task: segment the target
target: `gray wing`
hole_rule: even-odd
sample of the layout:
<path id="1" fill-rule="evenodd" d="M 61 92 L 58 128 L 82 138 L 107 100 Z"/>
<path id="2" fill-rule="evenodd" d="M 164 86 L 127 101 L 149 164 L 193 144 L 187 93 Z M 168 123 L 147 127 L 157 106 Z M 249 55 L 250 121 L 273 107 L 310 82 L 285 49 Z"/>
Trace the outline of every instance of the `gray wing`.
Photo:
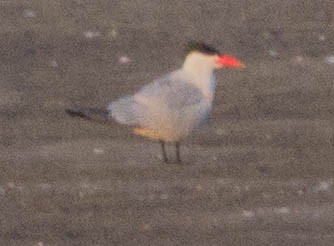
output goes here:
<path id="1" fill-rule="evenodd" d="M 203 95 L 199 89 L 182 79 L 178 73 L 179 72 L 173 72 L 145 86 L 133 96 L 124 97 L 110 104 L 109 109 L 113 118 L 120 123 L 130 125 L 137 125 L 146 126 L 158 121 L 169 114 L 178 115 L 181 117 L 184 110 L 197 104 L 200 104 L 203 99 Z"/>
<path id="2" fill-rule="evenodd" d="M 143 87 L 135 96 L 141 98 L 139 97 L 145 98 L 151 101 L 156 103 L 160 103 L 166 105 L 171 109 L 175 108 L 184 107 L 196 104 L 200 102 L 203 98 L 203 94 L 198 88 L 187 82 L 185 78 L 181 77 L 179 72 L 173 72 Z"/>

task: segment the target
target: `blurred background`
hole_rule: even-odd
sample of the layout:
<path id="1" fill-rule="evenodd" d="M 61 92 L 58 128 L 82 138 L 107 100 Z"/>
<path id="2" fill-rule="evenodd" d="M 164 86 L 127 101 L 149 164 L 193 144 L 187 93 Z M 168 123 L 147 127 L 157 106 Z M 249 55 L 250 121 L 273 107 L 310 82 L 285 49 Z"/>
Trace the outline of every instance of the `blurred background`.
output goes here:
<path id="1" fill-rule="evenodd" d="M 330 0 L 282 0 L 188 1 L 136 0 L 132 1 L 84 0 L 1 0 L 0 8 L 0 245 L 7 245 L 242 245 L 334 245 L 334 193 L 334 2 Z M 131 130 L 113 123 L 102 125 L 68 117 L 63 110 L 75 105 L 105 107 L 113 100 L 136 91 L 142 86 L 163 74 L 179 67 L 183 61 L 185 44 L 190 40 L 199 40 L 213 45 L 223 52 L 240 58 L 246 65 L 245 70 L 224 70 L 216 72 L 218 82 L 214 107 L 207 125 L 185 140 L 182 147 L 183 164 L 163 164 L 159 144 L 132 135 Z"/>

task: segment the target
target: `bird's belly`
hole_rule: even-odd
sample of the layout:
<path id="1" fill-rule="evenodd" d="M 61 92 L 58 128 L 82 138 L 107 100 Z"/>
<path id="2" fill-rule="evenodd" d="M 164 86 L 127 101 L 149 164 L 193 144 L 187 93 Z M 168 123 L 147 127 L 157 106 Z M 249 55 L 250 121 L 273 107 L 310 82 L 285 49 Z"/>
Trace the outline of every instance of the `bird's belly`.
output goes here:
<path id="1" fill-rule="evenodd" d="M 166 141 L 177 141 L 187 136 L 191 131 L 202 123 L 206 119 L 209 112 L 211 108 L 211 103 L 203 102 L 202 103 L 194 105 L 189 106 L 181 109 L 175 109 L 161 108 L 155 112 L 154 110 L 150 112 L 149 117 L 146 117 L 145 123 L 139 128 L 134 129 L 135 134 L 139 135 L 153 139 L 158 139 Z"/>

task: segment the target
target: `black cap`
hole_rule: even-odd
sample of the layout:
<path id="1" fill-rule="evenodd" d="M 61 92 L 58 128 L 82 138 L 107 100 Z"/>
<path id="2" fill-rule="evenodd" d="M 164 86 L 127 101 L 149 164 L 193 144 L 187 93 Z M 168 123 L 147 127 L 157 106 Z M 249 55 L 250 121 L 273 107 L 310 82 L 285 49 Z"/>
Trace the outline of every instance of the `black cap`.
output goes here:
<path id="1" fill-rule="evenodd" d="M 194 51 L 200 52 L 209 55 L 219 55 L 220 53 L 219 51 L 211 46 L 208 45 L 202 42 L 193 41 L 189 41 L 186 48 L 186 54 L 188 54 Z"/>

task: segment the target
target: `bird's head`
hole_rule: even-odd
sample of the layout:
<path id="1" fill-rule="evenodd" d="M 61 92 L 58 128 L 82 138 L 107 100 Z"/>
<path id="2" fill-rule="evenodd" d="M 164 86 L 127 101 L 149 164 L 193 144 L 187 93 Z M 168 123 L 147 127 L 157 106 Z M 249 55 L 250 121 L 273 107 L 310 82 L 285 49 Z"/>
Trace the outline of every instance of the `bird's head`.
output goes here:
<path id="1" fill-rule="evenodd" d="M 204 43 L 192 41 L 188 43 L 186 51 L 186 59 L 185 63 L 195 64 L 199 67 L 210 67 L 211 69 L 228 68 L 243 68 L 246 66 L 240 61 L 234 57 L 229 55 L 220 53 L 218 50 Z"/>

